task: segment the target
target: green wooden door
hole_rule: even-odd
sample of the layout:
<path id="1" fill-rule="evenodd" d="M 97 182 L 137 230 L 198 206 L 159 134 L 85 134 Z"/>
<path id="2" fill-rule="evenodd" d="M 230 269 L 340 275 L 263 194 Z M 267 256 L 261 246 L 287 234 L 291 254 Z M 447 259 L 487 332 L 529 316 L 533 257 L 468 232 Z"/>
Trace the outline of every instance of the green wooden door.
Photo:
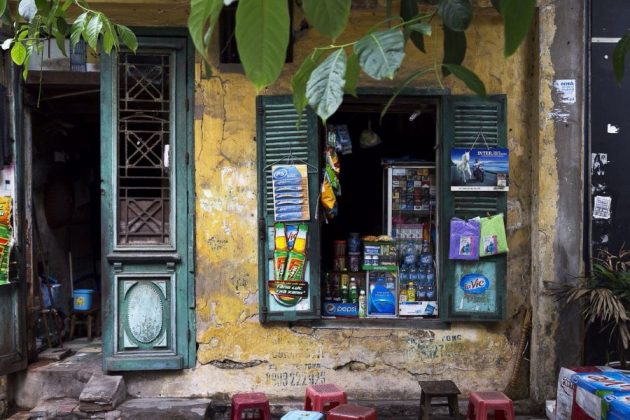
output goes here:
<path id="1" fill-rule="evenodd" d="M 101 71 L 102 94 L 101 98 L 102 208 L 103 253 L 104 371 L 132 370 L 179 369 L 193 366 L 195 358 L 194 334 L 193 233 L 194 193 L 192 179 L 192 123 L 188 105 L 192 98 L 192 51 L 186 37 L 141 37 L 137 53 L 123 52 L 110 57 L 103 55 Z"/>

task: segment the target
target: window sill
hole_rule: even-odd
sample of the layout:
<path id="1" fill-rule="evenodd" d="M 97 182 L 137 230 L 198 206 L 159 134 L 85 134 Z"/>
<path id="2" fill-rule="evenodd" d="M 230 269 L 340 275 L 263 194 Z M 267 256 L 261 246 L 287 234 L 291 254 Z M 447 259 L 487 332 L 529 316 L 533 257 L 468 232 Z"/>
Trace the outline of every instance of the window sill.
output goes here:
<path id="1" fill-rule="evenodd" d="M 450 330 L 450 323 L 438 319 L 410 319 L 378 318 L 371 318 L 358 320 L 356 319 L 335 319 L 331 318 L 312 321 L 310 325 L 312 328 L 331 329 L 414 329 L 437 330 Z"/>

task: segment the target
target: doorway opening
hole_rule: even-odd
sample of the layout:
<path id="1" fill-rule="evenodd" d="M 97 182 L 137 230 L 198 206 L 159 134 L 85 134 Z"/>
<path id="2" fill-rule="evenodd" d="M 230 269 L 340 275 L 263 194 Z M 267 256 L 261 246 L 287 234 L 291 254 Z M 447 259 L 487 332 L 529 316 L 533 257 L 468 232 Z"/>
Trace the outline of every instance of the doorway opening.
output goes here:
<path id="1" fill-rule="evenodd" d="M 66 73 L 62 78 L 51 77 L 43 83 L 28 83 L 25 90 L 25 104 L 30 110 L 30 149 L 26 158 L 30 165 L 32 180 L 32 208 L 30 216 L 32 229 L 32 286 L 30 299 L 32 316 L 29 323 L 32 349 L 38 353 L 49 347 L 57 347 L 60 343 L 79 336 L 86 336 L 89 330 L 86 324 L 76 323 L 71 338 L 73 308 L 77 303 L 85 308 L 97 308 L 100 300 L 101 281 L 100 160 L 100 94 L 98 73 Z M 95 315 L 91 320 L 91 337 L 98 335 L 100 328 L 99 318 Z M 75 321 L 88 321 L 80 317 L 75 317 Z M 83 298 L 73 300 L 74 293 Z"/>

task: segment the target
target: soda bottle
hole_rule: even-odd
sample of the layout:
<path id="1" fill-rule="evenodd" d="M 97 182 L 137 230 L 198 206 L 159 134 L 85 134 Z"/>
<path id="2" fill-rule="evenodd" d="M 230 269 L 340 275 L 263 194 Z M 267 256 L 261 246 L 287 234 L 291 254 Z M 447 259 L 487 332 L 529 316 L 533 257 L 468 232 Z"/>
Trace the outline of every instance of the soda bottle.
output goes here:
<path id="1" fill-rule="evenodd" d="M 351 278 L 350 282 L 349 297 L 349 303 L 353 303 L 354 304 L 358 303 L 358 292 L 356 282 L 354 278 Z"/>
<path id="2" fill-rule="evenodd" d="M 284 251 L 288 250 L 288 246 L 286 238 L 285 229 L 285 225 L 282 223 L 275 223 L 275 250 Z"/>
<path id="3" fill-rule="evenodd" d="M 358 315 L 361 319 L 367 317 L 367 297 L 365 291 L 366 290 L 360 290 L 360 292 L 358 300 L 359 304 Z"/>
<path id="4" fill-rule="evenodd" d="M 414 302 L 416 299 L 416 287 L 414 283 L 415 282 L 409 281 L 407 287 L 407 302 Z"/>

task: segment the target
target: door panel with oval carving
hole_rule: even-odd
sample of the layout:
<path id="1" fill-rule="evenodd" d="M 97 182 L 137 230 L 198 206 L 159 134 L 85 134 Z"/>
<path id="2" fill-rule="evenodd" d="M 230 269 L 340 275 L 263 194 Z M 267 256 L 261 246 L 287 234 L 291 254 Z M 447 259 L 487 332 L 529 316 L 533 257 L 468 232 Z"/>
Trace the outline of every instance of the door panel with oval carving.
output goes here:
<path id="1" fill-rule="evenodd" d="M 192 67 L 194 60 L 189 40 L 183 35 L 168 38 L 139 37 L 140 44 L 136 53 L 122 51 L 116 55 L 102 57 L 102 134 L 101 138 L 103 187 L 102 218 L 104 229 L 103 246 L 105 250 L 103 269 L 107 283 L 104 289 L 104 369 L 108 371 L 163 369 L 178 369 L 193 366 L 195 361 L 193 273 L 193 201 L 192 165 L 188 162 L 192 152 L 192 117 L 188 107 L 192 92 Z"/>

